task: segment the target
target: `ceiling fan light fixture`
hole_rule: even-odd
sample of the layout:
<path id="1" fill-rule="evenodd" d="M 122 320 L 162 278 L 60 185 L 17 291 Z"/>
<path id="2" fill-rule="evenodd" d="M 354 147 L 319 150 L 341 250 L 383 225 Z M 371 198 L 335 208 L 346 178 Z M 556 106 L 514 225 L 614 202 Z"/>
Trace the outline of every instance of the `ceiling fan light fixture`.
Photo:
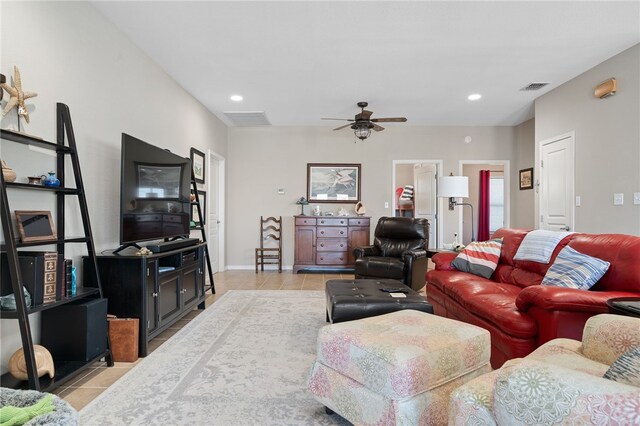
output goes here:
<path id="1" fill-rule="evenodd" d="M 366 125 L 360 125 L 355 127 L 354 132 L 355 135 L 358 139 L 363 140 L 367 139 L 371 134 L 371 127 L 365 124 Z"/>

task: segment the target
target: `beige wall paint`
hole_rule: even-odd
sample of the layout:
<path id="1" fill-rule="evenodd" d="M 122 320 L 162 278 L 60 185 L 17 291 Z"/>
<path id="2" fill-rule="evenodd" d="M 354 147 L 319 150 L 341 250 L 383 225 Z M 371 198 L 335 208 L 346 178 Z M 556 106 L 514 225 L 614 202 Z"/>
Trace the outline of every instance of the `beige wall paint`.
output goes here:
<path id="1" fill-rule="evenodd" d="M 535 149 L 535 120 L 531 119 L 515 127 L 515 146 L 514 159 L 511 164 L 511 192 L 512 196 L 511 203 L 511 227 L 531 229 L 535 228 L 535 208 L 534 204 L 536 192 L 535 188 L 531 190 L 519 190 L 519 171 L 528 168 L 533 167 L 534 163 Z M 538 177 L 534 176 L 534 180 Z"/>
<path id="2" fill-rule="evenodd" d="M 403 188 L 406 185 L 414 185 L 414 164 L 396 164 L 396 188 L 401 187 Z"/>
<path id="3" fill-rule="evenodd" d="M 188 156 L 191 145 L 204 152 L 211 149 L 223 155 L 227 154 L 227 127 L 174 81 L 87 2 L 1 2 L 1 44 L 0 71 L 9 78 L 13 76 L 13 64 L 20 68 L 24 89 L 37 92 L 38 96 L 27 101 L 32 121 L 22 131 L 54 141 L 56 137 L 56 101 L 70 105 L 97 252 L 117 247 L 119 239 L 120 147 L 121 133 L 126 132 L 180 155 Z M 26 147 L 4 142 L 0 145 L 1 155 L 16 171 L 20 180 L 33 173 L 42 173 L 54 167 L 54 158 L 30 151 Z M 6 371 L 7 358 L 21 346 L 16 320 L 1 320 L 1 371 Z M 25 192 L 12 192 L 10 203 L 25 209 L 55 210 L 54 198 Z M 81 235 L 80 219 L 74 198 L 69 204 L 67 227 L 69 235 Z M 2 128 L 18 128 L 14 111 L 1 121 Z M 36 341 L 39 337 L 38 314 L 29 316 Z M 68 257 L 72 256 L 78 265 L 78 255 L 85 253 L 78 247 L 68 246 Z"/>
<path id="4" fill-rule="evenodd" d="M 260 215 L 282 215 L 284 222 L 284 265 L 292 265 L 294 252 L 293 217 L 301 209 L 293 203 L 301 196 L 306 196 L 306 164 L 312 162 L 362 163 L 362 200 L 374 225 L 381 216 L 391 215 L 393 160 L 412 158 L 443 160 L 444 174 L 458 174 L 458 161 L 462 159 L 510 159 L 513 153 L 514 137 L 513 127 L 416 127 L 397 125 L 388 127 L 384 132 L 376 133 L 368 140 L 355 143 L 353 135 L 350 131 L 335 132 L 323 127 L 294 127 L 230 128 L 228 154 L 228 211 L 227 232 L 229 236 L 227 247 L 228 265 L 232 267 L 252 267 L 254 249 L 258 241 L 257 225 Z M 443 218 L 443 241 L 451 241 L 459 223 L 457 212 L 450 212 L 445 208 Z M 323 209 L 337 210 L 340 205 L 322 204 Z M 286 188 L 286 195 L 277 195 L 277 188 Z M 465 145 L 464 138 L 472 135 L 473 142 Z M 389 202 L 390 209 L 384 209 L 384 202 Z M 348 205 L 348 210 L 353 211 L 353 205 Z"/>
<path id="5" fill-rule="evenodd" d="M 535 103 L 535 114 L 536 164 L 539 164 L 539 142 L 575 130 L 575 194 L 581 197 L 581 206 L 575 208 L 575 230 L 581 232 L 604 233 L 622 233 L 640 235 L 640 205 L 633 205 L 633 193 L 640 191 L 640 43 L 604 62 L 537 99 Z M 614 76 L 618 83 L 618 92 L 610 98 L 598 99 L 592 94 L 597 85 Z M 624 194 L 624 206 L 613 206 L 613 195 L 616 191 Z M 538 209 L 536 202 L 536 218 Z"/>

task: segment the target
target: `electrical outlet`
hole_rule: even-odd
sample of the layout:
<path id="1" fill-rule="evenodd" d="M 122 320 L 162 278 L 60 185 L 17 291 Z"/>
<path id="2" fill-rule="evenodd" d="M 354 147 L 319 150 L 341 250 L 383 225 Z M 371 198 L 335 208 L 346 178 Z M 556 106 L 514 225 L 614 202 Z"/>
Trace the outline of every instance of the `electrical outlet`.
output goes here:
<path id="1" fill-rule="evenodd" d="M 575 199 L 575 205 L 576 207 L 580 207 L 581 205 L 581 198 L 580 196 L 576 196 Z"/>
<path id="2" fill-rule="evenodd" d="M 624 203 L 624 194 L 622 193 L 614 193 L 614 205 L 623 205 Z"/>
<path id="3" fill-rule="evenodd" d="M 640 192 L 635 192 L 634 195 L 633 204 L 636 205 L 640 205 Z"/>
<path id="4" fill-rule="evenodd" d="M 384 203 L 384 207 L 385 209 L 389 208 L 389 203 L 387 202 Z"/>

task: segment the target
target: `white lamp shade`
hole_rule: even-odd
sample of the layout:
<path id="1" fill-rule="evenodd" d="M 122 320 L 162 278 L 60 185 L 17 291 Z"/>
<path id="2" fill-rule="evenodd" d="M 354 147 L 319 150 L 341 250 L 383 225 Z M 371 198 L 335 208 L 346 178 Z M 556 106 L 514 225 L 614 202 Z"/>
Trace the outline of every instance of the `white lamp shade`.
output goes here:
<path id="1" fill-rule="evenodd" d="M 451 197 L 456 198 L 462 197 L 463 198 L 469 197 L 469 188 L 468 177 L 464 176 L 447 176 L 439 178 L 438 184 L 438 196 L 447 198 Z"/>

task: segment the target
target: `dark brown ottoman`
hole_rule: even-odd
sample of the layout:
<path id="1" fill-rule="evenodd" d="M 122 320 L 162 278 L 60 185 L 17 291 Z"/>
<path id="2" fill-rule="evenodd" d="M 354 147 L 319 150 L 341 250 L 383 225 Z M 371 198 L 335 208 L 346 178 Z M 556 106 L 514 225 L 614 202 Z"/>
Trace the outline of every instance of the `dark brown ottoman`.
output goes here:
<path id="1" fill-rule="evenodd" d="M 388 279 L 356 279 L 354 280 L 330 280 L 326 282 L 325 289 L 327 301 L 326 307 L 327 311 L 327 321 L 334 323 L 348 321 L 385 314 L 406 309 L 410 309 L 433 314 L 433 309 L 430 303 L 422 296 L 399 281 Z M 394 298 L 387 292 L 381 291 L 382 288 L 401 288 L 407 291 L 405 298 Z"/>

